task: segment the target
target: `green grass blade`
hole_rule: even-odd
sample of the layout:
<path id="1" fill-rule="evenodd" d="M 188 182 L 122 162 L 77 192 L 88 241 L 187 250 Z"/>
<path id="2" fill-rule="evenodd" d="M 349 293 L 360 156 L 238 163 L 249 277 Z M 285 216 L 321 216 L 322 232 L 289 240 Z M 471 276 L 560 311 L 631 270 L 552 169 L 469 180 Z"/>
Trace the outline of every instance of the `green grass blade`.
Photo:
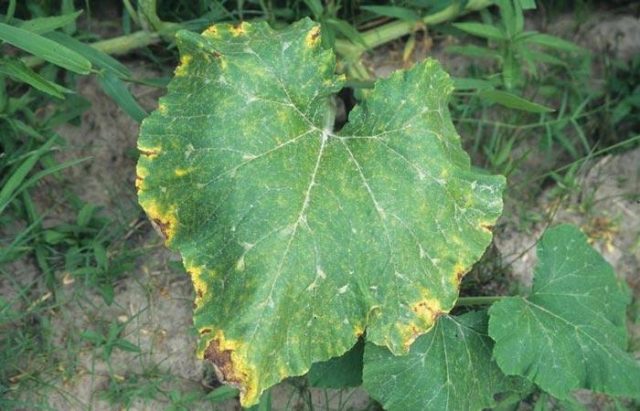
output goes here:
<path id="1" fill-rule="evenodd" d="M 62 14 L 70 14 L 75 11 L 74 0 L 62 0 L 61 5 L 61 10 Z M 71 35 L 76 32 L 77 28 L 75 20 L 69 23 L 63 27 L 63 31 L 67 34 Z"/>
<path id="2" fill-rule="evenodd" d="M 55 138 L 52 138 L 39 148 L 33 152 L 19 165 L 3 185 L 2 189 L 0 189 L 0 215 L 10 202 L 19 192 L 23 190 L 25 185 L 23 183 L 27 175 L 33 168 L 44 153 L 48 151 L 55 142 Z"/>
<path id="3" fill-rule="evenodd" d="M 498 28 L 494 26 L 489 25 L 480 23 L 468 22 L 463 23 L 454 23 L 453 26 L 469 34 L 491 40 L 503 41 L 507 39 L 506 35 Z"/>
<path id="4" fill-rule="evenodd" d="M 16 179 L 11 184 L 11 189 L 8 189 L 9 181 L 5 185 L 0 192 L 0 214 L 3 212 L 7 205 L 11 203 L 15 197 L 41 179 L 47 176 L 69 167 L 76 165 L 89 159 L 90 158 L 80 158 L 52 166 L 34 174 L 33 176 L 26 180 L 23 180 L 30 169 L 36 164 L 34 163 L 24 175 L 19 175 L 17 178 L 15 172 L 8 180 Z M 38 159 L 45 153 L 44 152 L 37 154 Z M 30 156 L 25 162 L 30 160 L 32 156 Z M 22 178 L 18 183 L 18 177 L 22 177 Z M 24 167 L 24 163 L 20 166 L 20 167 Z M 31 155 L 35 157 L 35 153 Z"/>
<path id="5" fill-rule="evenodd" d="M 223 385 L 213 390 L 208 395 L 207 393 L 206 399 L 213 403 L 217 403 L 225 401 L 229 399 L 237 397 L 239 395 L 239 391 L 237 388 L 227 385 Z"/>
<path id="6" fill-rule="evenodd" d="M 36 18 L 20 23 L 18 27 L 36 34 L 42 34 L 50 32 L 66 26 L 74 22 L 82 14 L 82 10 L 76 12 L 58 16 Z"/>
<path id="7" fill-rule="evenodd" d="M 117 103 L 119 107 L 135 120 L 140 122 L 148 115 L 138 103 L 128 89 L 125 83 L 109 71 L 102 76 L 99 77 L 99 82 L 103 90 Z"/>
<path id="8" fill-rule="evenodd" d="M 535 113 L 542 113 L 555 111 L 554 109 L 535 103 L 513 94 L 499 90 L 484 90 L 479 93 L 480 97 L 492 103 L 499 104 L 508 108 Z"/>
<path id="9" fill-rule="evenodd" d="M 16 60 L 5 60 L 0 62 L 0 73 L 8 76 L 18 81 L 28 84 L 34 88 L 52 96 L 61 99 L 65 98 L 63 93 L 70 93 L 72 91 L 46 79 L 35 72 L 20 61 Z"/>
<path id="10" fill-rule="evenodd" d="M 117 60 L 105 53 L 100 51 L 97 49 L 79 41 L 72 37 L 64 33 L 58 32 L 53 32 L 46 35 L 46 37 L 76 52 L 84 57 L 97 67 L 112 72 L 120 78 L 130 78 L 131 76 L 129 69 Z"/>
<path id="11" fill-rule="evenodd" d="M 493 84 L 486 80 L 471 78 L 453 78 L 454 86 L 457 91 L 464 90 L 476 90 L 493 89 Z"/>
<path id="12" fill-rule="evenodd" d="M 91 62 L 77 53 L 53 41 L 42 36 L 23 29 L 0 23 L 0 39 L 10 44 L 47 61 L 60 67 L 79 74 L 88 74 L 91 69 Z"/>
<path id="13" fill-rule="evenodd" d="M 316 19 L 318 19 L 323 15 L 324 9 L 320 0 L 302 0 L 305 4 L 311 11 L 313 15 Z"/>
<path id="14" fill-rule="evenodd" d="M 560 50 L 570 52 L 582 53 L 586 52 L 586 50 L 572 42 L 562 39 L 558 37 L 546 34 L 541 33 L 537 33 L 527 37 L 526 41 L 531 43 L 535 43 L 543 46 Z"/>

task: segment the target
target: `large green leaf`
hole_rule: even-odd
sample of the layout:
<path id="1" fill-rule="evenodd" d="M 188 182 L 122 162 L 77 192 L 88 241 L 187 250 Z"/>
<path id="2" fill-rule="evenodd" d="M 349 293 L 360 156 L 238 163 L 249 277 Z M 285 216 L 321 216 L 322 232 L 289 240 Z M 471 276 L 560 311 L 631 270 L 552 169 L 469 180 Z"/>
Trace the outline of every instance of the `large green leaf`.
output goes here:
<path id="1" fill-rule="evenodd" d="M 495 405 L 494 395 L 510 390 L 515 382 L 503 374 L 492 359 L 493 341 L 487 336 L 487 324 L 488 318 L 485 311 L 479 311 L 457 316 L 441 316 L 433 329 L 421 337 L 412 345 L 409 355 L 403 356 L 395 356 L 386 349 L 368 343 L 365 348 L 363 381 L 365 389 L 389 411 L 422 410 L 481 410 Z"/>
<path id="2" fill-rule="evenodd" d="M 335 75 L 334 52 L 322 48 L 317 25 L 306 19 L 280 31 L 274 31 L 265 23 L 213 26 L 201 35 L 183 31 L 176 35 L 182 62 L 157 110 L 143 122 L 138 145 L 142 155 L 137 166 L 139 202 L 167 237 L 167 244 L 181 253 L 197 292 L 194 323 L 201 334 L 198 354 L 214 363 L 225 380 L 240 386 L 243 405 L 253 405 L 265 389 L 288 376 L 305 374 L 311 365 L 345 353 L 367 329 L 367 339 L 398 354 L 406 353 L 414 340 L 433 326 L 436 317 L 454 307 L 461 277 L 481 255 L 491 239 L 490 229 L 502 210 L 503 178 L 473 172 L 446 109 L 453 82 L 433 59 L 377 83 L 370 96 L 351 112 L 348 124 L 338 133 L 333 130 L 333 95 L 341 89 L 344 79 Z"/>
<path id="3" fill-rule="evenodd" d="M 489 333 L 496 342 L 494 355 L 503 372 L 524 376 L 558 398 L 567 399 L 572 390 L 582 388 L 623 396 L 640 397 L 640 365 L 626 352 L 627 338 L 625 320 L 625 310 L 630 298 L 625 285 L 617 280 L 611 266 L 594 250 L 588 245 L 586 238 L 576 227 L 562 225 L 547 231 L 538 246 L 538 264 L 535 270 L 533 290 L 528 298 L 513 297 L 502 300 L 491 307 Z"/>

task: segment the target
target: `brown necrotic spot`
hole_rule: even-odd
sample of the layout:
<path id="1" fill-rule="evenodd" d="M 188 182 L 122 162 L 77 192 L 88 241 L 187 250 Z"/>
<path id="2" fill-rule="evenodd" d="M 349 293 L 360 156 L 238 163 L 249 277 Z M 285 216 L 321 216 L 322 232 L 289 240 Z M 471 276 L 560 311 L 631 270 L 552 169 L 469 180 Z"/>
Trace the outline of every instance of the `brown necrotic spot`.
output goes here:
<path id="1" fill-rule="evenodd" d="M 232 350 L 222 350 L 218 340 L 215 339 L 210 342 L 205 351 L 204 358 L 212 363 L 217 376 L 220 381 L 223 382 L 240 384 L 244 380 L 234 366 L 232 358 Z"/>
<path id="2" fill-rule="evenodd" d="M 218 31 L 217 27 L 212 25 L 204 31 L 203 32 L 202 34 L 207 37 L 217 37 L 218 35 Z"/>
<path id="3" fill-rule="evenodd" d="M 156 157 L 159 153 L 159 150 L 147 149 L 139 149 L 140 154 L 147 157 L 152 158 Z"/>
<path id="4" fill-rule="evenodd" d="M 141 190 L 144 179 L 140 176 L 136 175 L 135 182 L 135 186 L 137 194 L 140 190 Z"/>
<path id="5" fill-rule="evenodd" d="M 463 278 L 467 273 L 470 270 L 466 266 L 459 262 L 454 265 L 453 269 L 453 273 L 452 277 L 450 277 L 452 282 L 455 287 L 459 288 L 461 282 Z"/>
<path id="6" fill-rule="evenodd" d="M 240 36 L 246 34 L 247 30 L 248 24 L 249 23 L 243 22 L 239 24 L 239 25 L 231 27 L 230 30 L 233 36 Z"/>
<path id="7" fill-rule="evenodd" d="M 320 35 L 320 27 L 318 26 L 314 26 L 308 33 L 305 39 L 305 43 L 307 47 L 313 47 L 318 43 Z"/>
<path id="8" fill-rule="evenodd" d="M 162 235 L 165 240 L 169 238 L 169 234 L 171 231 L 171 222 L 167 221 L 163 221 L 158 218 L 155 218 L 151 220 L 154 228 L 157 231 Z"/>
<path id="9" fill-rule="evenodd" d="M 211 333 L 212 330 L 209 328 L 203 328 L 199 330 L 200 335 L 203 335 Z"/>
<path id="10" fill-rule="evenodd" d="M 480 228 L 484 231 L 490 234 L 491 234 L 493 229 L 493 225 L 489 223 L 484 222 L 480 224 Z"/>

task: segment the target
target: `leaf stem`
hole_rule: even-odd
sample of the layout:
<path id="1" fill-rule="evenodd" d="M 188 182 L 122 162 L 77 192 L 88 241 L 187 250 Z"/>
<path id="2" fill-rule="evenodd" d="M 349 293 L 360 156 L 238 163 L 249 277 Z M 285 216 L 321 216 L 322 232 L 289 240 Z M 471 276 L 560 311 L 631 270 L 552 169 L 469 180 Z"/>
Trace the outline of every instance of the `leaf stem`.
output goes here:
<path id="1" fill-rule="evenodd" d="M 416 29 L 417 24 L 432 25 L 439 24 L 452 19 L 461 14 L 479 10 L 489 6 L 493 3 L 491 0 L 469 0 L 462 11 L 457 2 L 448 7 L 436 13 L 425 16 L 422 20 L 417 23 L 403 20 L 397 20 L 364 32 L 361 35 L 364 44 L 355 44 L 347 40 L 339 39 L 335 40 L 335 51 L 348 61 L 357 61 L 366 50 L 377 47 L 388 42 L 399 38 L 410 33 Z"/>
<path id="2" fill-rule="evenodd" d="M 507 296 L 478 296 L 476 297 L 462 297 L 458 298 L 455 306 L 457 307 L 477 305 L 490 305 L 506 297 Z"/>
<path id="3" fill-rule="evenodd" d="M 367 79 L 369 77 L 361 71 L 366 70 L 359 59 L 365 51 L 379 46 L 408 34 L 415 30 L 418 24 L 431 25 L 438 24 L 452 19 L 461 14 L 479 10 L 493 4 L 492 0 L 469 0 L 463 10 L 456 3 L 436 13 L 426 16 L 417 23 L 400 20 L 393 21 L 362 33 L 363 44 L 354 44 L 347 40 L 337 39 L 335 43 L 335 51 L 349 63 L 353 63 L 357 78 Z M 109 55 L 118 55 L 125 54 L 135 49 L 148 46 L 160 42 L 163 37 L 170 37 L 182 26 L 176 23 L 153 21 L 162 29 L 158 32 L 143 30 L 129 34 L 92 43 L 90 46 Z M 23 58 L 23 62 L 29 67 L 34 67 L 42 64 L 43 60 L 37 57 L 32 56 Z M 145 9 L 152 10 L 155 5 L 155 0 L 146 0 Z"/>

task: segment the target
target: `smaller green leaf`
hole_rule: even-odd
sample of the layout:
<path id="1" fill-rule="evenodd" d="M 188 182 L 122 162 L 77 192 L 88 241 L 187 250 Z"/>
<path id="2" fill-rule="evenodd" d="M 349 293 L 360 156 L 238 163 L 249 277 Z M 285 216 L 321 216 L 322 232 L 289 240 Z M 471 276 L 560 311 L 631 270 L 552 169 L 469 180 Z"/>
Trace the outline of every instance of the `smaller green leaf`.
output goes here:
<path id="1" fill-rule="evenodd" d="M 494 90 L 483 90 L 479 92 L 480 97 L 492 103 L 500 104 L 505 107 L 529 112 L 536 113 L 545 113 L 554 111 L 554 109 L 535 103 L 513 94 L 505 91 L 492 89 Z"/>
<path id="2" fill-rule="evenodd" d="M 408 355 L 402 356 L 395 356 L 386 349 L 370 343 L 366 344 L 364 360 L 364 387 L 372 397 L 380 402 L 385 410 L 391 411 L 420 410 L 480 410 L 491 407 L 495 404 L 494 395 L 519 388 L 520 380 L 506 377 L 500 370 L 492 358 L 491 350 L 493 343 L 487 335 L 487 315 L 485 311 L 479 311 L 457 316 L 441 316 L 433 329 L 415 341 Z"/>
<path id="3" fill-rule="evenodd" d="M 323 362 L 313 364 L 308 374 L 308 378 L 310 385 L 314 387 L 331 388 L 338 389 L 348 387 L 356 387 L 362 384 L 362 374 L 364 347 L 364 342 L 361 338 L 354 346 L 342 356 L 333 358 Z"/>
<path id="4" fill-rule="evenodd" d="M 141 122 L 147 115 L 143 108 L 140 106 L 131 93 L 124 82 L 110 72 L 107 72 L 99 77 L 99 82 L 104 92 L 112 98 L 118 105 L 118 106 L 137 122 Z"/>
<path id="5" fill-rule="evenodd" d="M 71 93 L 72 91 L 46 79 L 35 72 L 20 61 L 11 59 L 13 60 L 0 60 L 0 74 L 4 74 L 14 79 L 28 84 L 34 88 L 54 97 L 62 99 L 64 98 L 64 93 Z"/>
<path id="6" fill-rule="evenodd" d="M 415 11 L 408 8 L 396 6 L 361 6 L 360 9 L 368 11 L 381 16 L 388 17 L 396 18 L 402 20 L 413 22 L 420 20 L 420 17 Z"/>
<path id="7" fill-rule="evenodd" d="M 507 38 L 506 34 L 497 27 L 486 24 L 471 22 L 466 22 L 464 23 L 454 23 L 453 26 L 469 34 L 480 37 L 492 40 L 501 41 L 505 41 Z"/>
<path id="8" fill-rule="evenodd" d="M 60 67 L 79 74 L 88 74 L 91 69 L 91 64 L 87 59 L 75 52 L 53 41 L 42 36 L 23 29 L 0 23 L 0 39 L 10 44 L 47 61 Z"/>
<path id="9" fill-rule="evenodd" d="M 80 11 L 58 16 L 35 18 L 21 23 L 18 27 L 36 34 L 42 34 L 50 32 L 66 26 L 74 22 L 82 13 L 81 9 Z"/>
<path id="10" fill-rule="evenodd" d="M 495 340 L 494 356 L 501 369 L 507 374 L 523 376 L 557 398 L 568 399 L 572 390 L 583 388 L 614 395 L 640 398 L 640 364 L 626 352 L 627 338 L 625 318 L 626 307 L 630 300 L 628 291 L 624 283 L 618 281 L 612 268 L 588 243 L 586 236 L 573 226 L 563 225 L 547 230 L 538 246 L 538 264 L 535 269 L 533 290 L 528 297 L 508 297 L 490 307 L 489 335 Z"/>

